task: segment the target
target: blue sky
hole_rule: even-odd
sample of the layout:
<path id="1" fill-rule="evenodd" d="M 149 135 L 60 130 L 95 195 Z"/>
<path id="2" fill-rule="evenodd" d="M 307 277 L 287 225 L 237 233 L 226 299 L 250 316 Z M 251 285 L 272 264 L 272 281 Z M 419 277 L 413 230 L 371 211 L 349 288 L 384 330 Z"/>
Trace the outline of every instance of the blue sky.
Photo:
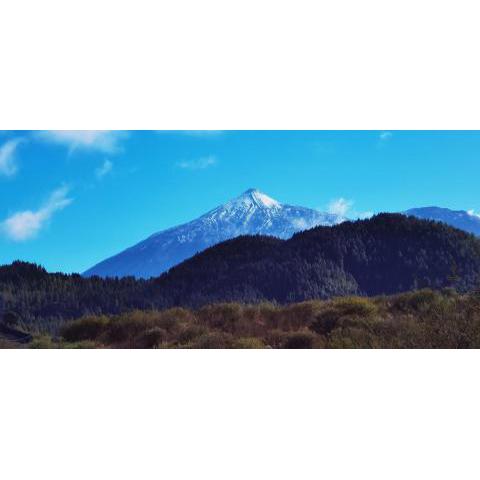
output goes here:
<path id="1" fill-rule="evenodd" d="M 251 187 L 257 188 L 281 202 L 342 213 L 354 217 L 382 211 L 401 211 L 409 208 L 434 205 L 477 212 L 480 208 L 478 181 L 480 177 L 480 132 L 374 131 L 161 131 L 110 132 L 106 131 L 5 131 L 0 133 L 0 264 L 19 259 L 40 263 L 50 271 L 81 271 L 158 231 L 193 219 Z"/>

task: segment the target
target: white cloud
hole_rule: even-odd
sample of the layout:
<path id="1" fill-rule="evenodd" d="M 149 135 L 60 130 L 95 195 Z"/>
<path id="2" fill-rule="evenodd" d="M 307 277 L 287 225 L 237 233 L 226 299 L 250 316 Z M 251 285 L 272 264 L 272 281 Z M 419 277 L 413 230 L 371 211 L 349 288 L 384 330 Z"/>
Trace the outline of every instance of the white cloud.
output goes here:
<path id="1" fill-rule="evenodd" d="M 393 135 L 393 133 L 389 131 L 384 131 L 380 133 L 379 137 L 380 141 L 387 141 L 391 139 Z"/>
<path id="2" fill-rule="evenodd" d="M 95 130 L 54 130 L 50 131 L 42 131 L 37 134 L 38 138 L 48 142 L 63 145 L 69 148 L 70 153 L 80 149 L 97 151 L 110 154 L 118 152 L 119 148 L 119 141 L 125 136 L 125 132 L 117 131 Z"/>
<path id="3" fill-rule="evenodd" d="M 97 178 L 98 179 L 100 179 L 112 171 L 113 167 L 113 162 L 109 161 L 111 160 L 106 159 L 102 165 L 94 171 Z"/>
<path id="4" fill-rule="evenodd" d="M 359 213 L 354 215 L 356 219 L 357 218 L 362 220 L 364 219 L 368 219 L 372 217 L 375 213 L 371 211 L 367 211 L 363 212 L 359 212 Z"/>
<path id="5" fill-rule="evenodd" d="M 9 140 L 3 144 L 0 148 L 0 175 L 12 176 L 16 173 L 18 168 L 16 162 L 15 156 L 18 145 L 22 142 L 22 139 L 18 138 Z"/>
<path id="6" fill-rule="evenodd" d="M 297 229 L 303 230 L 307 229 L 309 225 L 305 219 L 301 218 L 295 218 L 293 219 L 292 220 L 292 225 Z"/>
<path id="7" fill-rule="evenodd" d="M 480 213 L 476 213 L 474 209 L 471 209 L 467 211 L 468 215 L 473 216 L 479 218 L 480 218 Z"/>
<path id="8" fill-rule="evenodd" d="M 332 200 L 328 205 L 327 210 L 329 213 L 352 219 L 367 219 L 373 216 L 375 212 L 369 211 L 359 212 L 353 209 L 354 201 L 352 200 L 348 200 L 342 197 Z"/>
<path id="9" fill-rule="evenodd" d="M 176 166 L 183 169 L 194 170 L 205 169 L 210 167 L 216 164 L 217 162 L 216 158 L 211 155 L 209 156 L 200 158 L 192 160 L 184 160 L 177 162 Z"/>
<path id="10" fill-rule="evenodd" d="M 334 214 L 342 216 L 346 216 L 351 209 L 354 203 L 353 201 L 346 199 L 342 197 L 341 198 L 335 199 L 330 202 L 328 206 L 328 213 Z"/>
<path id="11" fill-rule="evenodd" d="M 24 241 L 29 239 L 35 237 L 51 218 L 55 212 L 63 209 L 71 203 L 72 199 L 67 197 L 69 189 L 64 186 L 54 191 L 45 204 L 35 211 L 27 210 L 14 213 L 1 224 L 1 229 L 6 236 L 12 240 L 17 241 Z"/>

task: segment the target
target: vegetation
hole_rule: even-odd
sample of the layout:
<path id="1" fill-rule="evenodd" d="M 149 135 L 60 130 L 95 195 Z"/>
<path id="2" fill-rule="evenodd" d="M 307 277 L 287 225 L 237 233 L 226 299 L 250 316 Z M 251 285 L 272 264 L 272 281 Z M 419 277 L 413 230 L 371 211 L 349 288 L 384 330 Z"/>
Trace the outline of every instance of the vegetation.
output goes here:
<path id="1" fill-rule="evenodd" d="M 49 274 L 40 266 L 18 262 L 0 268 L 0 318 L 5 329 L 36 335 L 62 336 L 67 343 L 82 342 L 119 346 L 198 346 L 206 349 L 221 346 L 264 346 L 279 347 L 348 345 L 357 335 L 367 335 L 374 347 L 379 342 L 376 331 L 388 324 L 388 316 L 401 311 L 402 305 L 392 312 L 383 304 L 364 298 L 423 289 L 421 295 L 407 301 L 408 295 L 402 297 L 410 313 L 414 301 L 419 302 L 415 315 L 415 323 L 423 314 L 421 308 L 430 309 L 440 301 L 434 291 L 452 287 L 461 295 L 475 290 L 480 283 L 480 240 L 471 235 L 443 224 L 400 215 L 382 214 L 368 220 L 344 223 L 333 227 L 320 227 L 300 233 L 287 241 L 261 236 L 246 236 L 227 241 L 206 250 L 161 276 L 152 280 L 85 278 L 79 275 Z M 83 324 L 74 326 L 69 322 L 82 317 Z M 348 297 L 330 302 L 319 302 L 335 297 Z M 348 341 L 338 332 L 348 332 Z M 386 337 L 383 331 L 381 346 Z"/>
<path id="2" fill-rule="evenodd" d="M 61 329 L 59 337 L 37 336 L 29 346 L 33 348 L 193 348 L 198 349 L 251 348 L 255 349 L 264 348 L 306 349 L 319 348 L 480 348 L 480 293 L 461 294 L 448 288 L 440 291 L 427 289 L 390 296 L 382 296 L 373 298 L 357 297 L 343 297 L 324 301 L 316 300 L 281 306 L 265 303 L 254 305 L 244 305 L 236 303 L 225 303 L 206 306 L 195 310 L 180 308 L 144 311 L 136 310 L 118 315 L 86 316 L 67 323 Z"/>

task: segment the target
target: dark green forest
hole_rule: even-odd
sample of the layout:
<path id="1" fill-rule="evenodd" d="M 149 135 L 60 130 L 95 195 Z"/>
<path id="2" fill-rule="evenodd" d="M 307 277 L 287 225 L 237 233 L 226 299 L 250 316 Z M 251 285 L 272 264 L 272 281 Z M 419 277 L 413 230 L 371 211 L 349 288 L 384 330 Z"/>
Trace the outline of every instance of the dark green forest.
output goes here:
<path id="1" fill-rule="evenodd" d="M 37 265 L 19 262 L 0 267 L 0 318 L 7 318 L 7 323 L 20 331 L 35 335 L 44 334 L 59 338 L 69 322 L 84 317 L 101 319 L 109 325 L 137 315 L 165 315 L 157 312 L 175 312 L 196 317 L 189 323 L 196 328 L 211 328 L 205 322 L 203 313 L 216 304 L 237 304 L 236 308 L 246 312 L 266 304 L 281 316 L 295 305 L 307 305 L 309 301 L 319 302 L 338 297 L 356 298 L 357 303 L 363 297 L 378 297 L 412 291 L 450 291 L 456 299 L 472 298 L 480 283 L 480 241 L 472 235 L 443 224 L 394 214 L 380 214 L 368 220 L 344 223 L 333 227 L 320 227 L 297 234 L 289 240 L 258 236 L 239 237 L 207 249 L 157 278 L 149 280 L 136 280 L 132 278 L 108 279 L 51 273 Z M 304 321 L 298 330 L 307 329 L 309 335 L 324 335 L 311 328 L 311 322 Z M 123 345 L 125 338 L 107 341 L 106 332 L 100 343 Z M 237 335 L 222 327 L 219 332 L 226 335 Z M 443 299 L 450 298 L 443 293 L 431 293 Z M 71 341 L 99 341 L 99 339 L 75 339 Z M 277 346 L 270 343 L 262 336 L 263 345 Z M 370 305 L 378 301 L 364 299 Z M 378 311 L 388 312 L 387 307 Z"/>

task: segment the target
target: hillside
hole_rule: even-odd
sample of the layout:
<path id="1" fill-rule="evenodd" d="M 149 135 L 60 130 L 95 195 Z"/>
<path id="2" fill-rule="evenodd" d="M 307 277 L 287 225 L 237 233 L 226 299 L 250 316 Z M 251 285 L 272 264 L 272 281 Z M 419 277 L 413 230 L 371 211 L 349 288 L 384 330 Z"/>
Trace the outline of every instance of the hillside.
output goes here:
<path id="1" fill-rule="evenodd" d="M 158 278 L 150 280 L 136 280 L 130 277 L 120 279 L 84 278 L 79 275 L 49 274 L 40 267 L 19 262 L 0 268 L 0 312 L 14 312 L 18 317 L 18 324 L 26 331 L 57 331 L 65 321 L 86 315 L 117 314 L 134 309 L 161 309 L 175 306 L 196 307 L 217 302 L 234 301 L 244 303 L 256 303 L 267 301 L 286 303 L 351 295 L 370 296 L 395 293 L 423 288 L 439 289 L 452 286 L 461 293 L 478 287 L 480 275 L 480 241 L 471 235 L 443 224 L 395 214 L 382 214 L 367 220 L 343 223 L 332 227 L 319 227 L 294 235 L 289 241 L 263 236 L 243 236 L 214 246 L 186 261 Z"/>
<path id="2" fill-rule="evenodd" d="M 283 303 L 343 295 L 371 295 L 388 294 L 422 288 L 438 288 L 453 286 L 462 292 L 474 288 L 480 279 L 480 241 L 471 235 L 443 224 L 395 214 L 380 214 L 368 220 L 344 223 L 330 228 L 320 227 L 294 235 L 292 239 L 285 241 L 264 237 L 241 237 L 211 248 L 180 265 L 153 282 L 154 296 L 166 305 L 198 305 L 226 300 L 246 302 L 269 300 Z"/>

